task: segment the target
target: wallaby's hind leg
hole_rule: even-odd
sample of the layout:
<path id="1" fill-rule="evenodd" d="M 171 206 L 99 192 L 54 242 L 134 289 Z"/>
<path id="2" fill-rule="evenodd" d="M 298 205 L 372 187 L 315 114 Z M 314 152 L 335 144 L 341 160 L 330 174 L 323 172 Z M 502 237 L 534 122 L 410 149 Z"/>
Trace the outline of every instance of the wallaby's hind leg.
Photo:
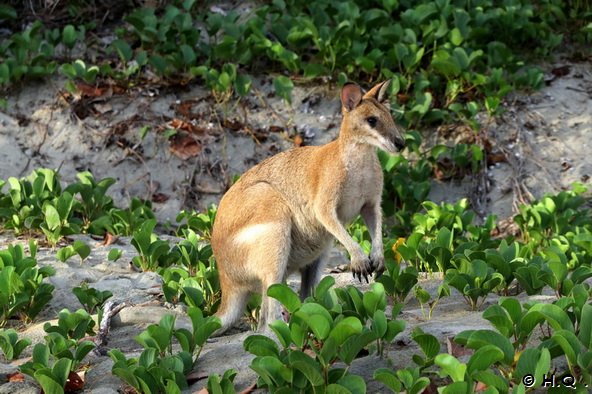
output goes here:
<path id="1" fill-rule="evenodd" d="M 222 320 L 222 329 L 218 330 L 218 334 L 233 324 L 242 314 L 250 293 L 261 292 L 263 296 L 263 301 L 260 326 L 265 327 L 266 322 L 273 313 L 266 299 L 267 288 L 274 283 L 280 283 L 284 279 L 291 245 L 291 212 L 282 195 L 273 189 L 269 184 L 263 182 L 247 186 L 241 193 L 228 193 L 221 202 L 218 215 L 215 222 L 212 237 L 212 246 L 220 274 L 220 284 L 222 292 L 222 302 L 217 316 Z M 229 207 L 240 207 L 240 212 L 235 212 Z"/>
<path id="2" fill-rule="evenodd" d="M 262 245 L 262 249 L 265 249 L 265 253 L 260 253 L 261 261 L 254 266 L 261 267 L 261 287 L 262 301 L 258 331 L 262 332 L 267 331 L 269 323 L 281 318 L 281 306 L 279 302 L 273 298 L 267 296 L 267 291 L 270 286 L 277 283 L 283 283 L 286 278 L 287 272 L 287 265 L 291 247 L 290 225 L 286 225 L 284 229 L 279 233 L 266 245 Z"/>
<path id="3" fill-rule="evenodd" d="M 240 287 L 227 287 L 222 293 L 221 307 L 216 314 L 221 322 L 221 327 L 212 335 L 217 336 L 221 334 L 233 325 L 242 315 L 245 311 L 245 309 L 250 293 L 248 289 Z"/>
<path id="4" fill-rule="evenodd" d="M 327 257 L 328 252 L 326 250 L 322 255 L 317 258 L 314 262 L 300 270 L 301 276 L 301 281 L 300 296 L 301 300 L 305 299 L 312 294 L 314 288 L 318 282 L 321 274 L 322 269 L 324 268 Z"/>

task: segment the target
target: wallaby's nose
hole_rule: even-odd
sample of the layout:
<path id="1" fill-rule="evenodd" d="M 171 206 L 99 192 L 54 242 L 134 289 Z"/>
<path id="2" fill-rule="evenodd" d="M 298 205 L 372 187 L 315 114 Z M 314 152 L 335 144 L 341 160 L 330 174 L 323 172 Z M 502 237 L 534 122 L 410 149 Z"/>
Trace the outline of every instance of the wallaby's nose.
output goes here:
<path id="1" fill-rule="evenodd" d="M 397 137 L 396 137 L 394 141 L 394 143 L 398 151 L 402 151 L 403 150 L 405 146 L 405 142 L 404 139 Z"/>

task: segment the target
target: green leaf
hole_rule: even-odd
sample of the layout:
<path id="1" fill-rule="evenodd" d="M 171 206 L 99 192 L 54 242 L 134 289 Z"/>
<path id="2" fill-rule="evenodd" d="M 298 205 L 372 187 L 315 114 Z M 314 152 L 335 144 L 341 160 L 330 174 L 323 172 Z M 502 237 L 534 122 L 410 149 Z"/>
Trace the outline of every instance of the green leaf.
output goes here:
<path id="1" fill-rule="evenodd" d="M 545 321 L 555 330 L 563 329 L 574 332 L 573 324 L 566 312 L 556 305 L 550 304 L 537 303 L 533 305 L 523 317 L 520 322 L 520 332 L 530 333 L 539 324 L 543 321 Z"/>
<path id="2" fill-rule="evenodd" d="M 326 67 L 321 64 L 315 63 L 307 63 L 304 67 L 304 76 L 307 78 L 315 78 L 323 75 L 327 75 L 327 71 Z"/>
<path id="3" fill-rule="evenodd" d="M 196 0 L 184 0 L 182 4 L 183 4 L 183 9 L 187 11 L 190 11 L 194 4 L 195 4 Z"/>
<path id="4" fill-rule="evenodd" d="M 74 26 L 70 25 L 66 25 L 63 30 L 62 35 L 62 41 L 67 48 L 73 48 L 75 44 L 77 39 L 76 30 Z"/>
<path id="5" fill-rule="evenodd" d="M 72 246 L 66 246 L 68 247 L 61 248 L 57 251 L 56 256 L 57 257 L 59 261 L 64 262 L 75 255 L 77 253 L 76 252 Z"/>
<path id="6" fill-rule="evenodd" d="M 257 356 L 274 356 L 279 358 L 279 350 L 276 343 L 271 339 L 263 335 L 254 334 L 246 338 L 243 344 L 245 350 Z"/>
<path id="7" fill-rule="evenodd" d="M 232 85 L 232 81 L 230 77 L 227 72 L 222 71 L 218 77 L 218 80 L 214 87 L 215 90 L 221 92 L 226 92 L 230 90 L 230 86 Z"/>
<path id="8" fill-rule="evenodd" d="M 190 66 L 194 64 L 197 57 L 194 50 L 189 46 L 186 44 L 182 44 L 179 48 L 181 52 L 183 57 L 183 61 L 186 66 Z"/>
<path id="9" fill-rule="evenodd" d="M 132 59 L 133 55 L 133 51 L 130 45 L 125 41 L 121 39 L 116 39 L 118 40 L 113 41 L 111 45 L 116 51 L 119 57 L 123 63 L 127 63 L 128 62 Z"/>
<path id="10" fill-rule="evenodd" d="M 276 357 L 270 356 L 264 356 L 262 357 L 256 357 L 251 364 L 251 368 L 271 387 L 280 387 L 284 385 L 284 383 L 292 380 L 292 371 L 279 361 Z"/>
<path id="11" fill-rule="evenodd" d="M 351 391 L 343 386 L 343 385 L 335 383 L 334 383 L 327 385 L 325 393 L 328 394 L 351 394 Z"/>
<path id="12" fill-rule="evenodd" d="M 390 320 L 387 324 L 387 331 L 383 337 L 384 341 L 391 342 L 399 333 L 403 332 L 406 326 L 406 322 L 403 320 Z M 401 308 L 404 304 L 396 304 L 395 306 Z"/>
<path id="13" fill-rule="evenodd" d="M 526 375 L 534 375 L 534 382 L 542 382 L 543 374 L 548 373 L 551 365 L 551 358 L 549 349 L 545 348 L 540 349 L 534 348 L 527 348 L 521 353 L 516 365 L 516 378 L 521 379 Z"/>
<path id="14" fill-rule="evenodd" d="M 330 337 L 333 337 L 335 340 L 337 345 L 339 346 L 348 338 L 354 335 L 361 333 L 362 329 L 362 324 L 358 318 L 351 316 L 346 317 L 337 323 L 330 333 Z"/>
<path id="15" fill-rule="evenodd" d="M 50 204 L 49 203 L 44 205 L 44 207 L 45 221 L 47 225 L 49 230 L 53 231 L 59 227 L 61 223 L 59 214 L 56 208 Z"/>
<path id="16" fill-rule="evenodd" d="M 366 384 L 363 378 L 359 376 L 351 374 L 347 374 L 337 381 L 338 384 L 341 385 L 347 389 L 353 394 L 366 394 Z"/>
<path id="17" fill-rule="evenodd" d="M 439 230 L 435 240 L 436 244 L 437 245 L 445 249 L 450 249 L 452 248 L 452 244 L 454 237 L 454 230 L 452 231 L 445 227 L 444 227 Z"/>
<path id="18" fill-rule="evenodd" d="M 319 314 L 315 314 L 308 318 L 308 323 L 309 327 L 313 332 L 316 339 L 323 340 L 329 335 L 331 328 L 331 321 L 324 316 Z"/>
<path id="19" fill-rule="evenodd" d="M 276 94 L 286 101 L 291 105 L 291 95 L 294 85 L 292 81 L 288 77 L 284 76 L 279 76 L 273 79 L 273 84 Z"/>
<path id="20" fill-rule="evenodd" d="M 373 379 L 380 382 L 390 389 L 393 393 L 399 393 L 401 390 L 401 384 L 392 370 L 385 368 L 379 368 L 374 371 L 373 375 Z"/>
<path id="21" fill-rule="evenodd" d="M 301 307 L 301 303 L 299 298 L 297 294 L 285 284 L 274 284 L 269 287 L 267 291 L 267 295 L 279 301 L 288 311 L 288 312 L 293 313 Z"/>
<path id="22" fill-rule="evenodd" d="M 424 332 L 418 327 L 412 331 L 411 338 L 419 345 L 425 355 L 429 358 L 434 358 L 440 351 L 440 344 L 437 338 L 430 334 Z"/>
<path id="23" fill-rule="evenodd" d="M 512 321 L 509 315 L 506 310 L 502 307 L 498 305 L 492 305 L 483 312 L 483 318 L 491 322 L 494 327 L 502 334 L 508 338 L 513 331 L 513 326 Z"/>
<path id="24" fill-rule="evenodd" d="M 283 347 L 285 348 L 289 347 L 292 342 L 291 337 L 290 329 L 287 323 L 281 320 L 277 320 L 270 323 L 269 326 L 275 333 L 277 337 L 280 341 Z"/>
<path id="25" fill-rule="evenodd" d="M 467 372 L 471 375 L 477 371 L 483 371 L 489 368 L 490 366 L 504 358 L 504 354 L 497 346 L 491 345 L 485 345 L 484 347 L 478 348 L 472 356 L 467 364 Z"/>
<path id="26" fill-rule="evenodd" d="M 53 375 L 51 370 L 48 368 L 42 368 L 44 369 L 37 370 L 34 374 L 35 379 L 41 387 L 44 393 L 51 394 L 64 394 L 64 385 L 60 384 Z M 66 362 L 72 360 L 66 359 L 60 359 Z"/>
<path id="27" fill-rule="evenodd" d="M 366 314 L 368 317 L 372 317 L 375 311 L 380 310 L 384 310 L 386 306 L 386 293 L 383 284 L 379 282 L 376 282 L 371 285 L 371 291 L 366 292 L 363 296 L 363 302 Z M 373 296 L 367 299 L 367 294 L 371 294 Z"/>
<path id="28" fill-rule="evenodd" d="M 73 364 L 73 360 L 66 358 L 61 358 L 57 360 L 52 368 L 52 375 L 55 380 L 60 385 L 64 388 L 69 375 L 69 374 L 72 369 Z"/>
<path id="29" fill-rule="evenodd" d="M 0 19 L 16 19 L 17 17 L 17 13 L 15 9 L 9 5 L 5 4 L 0 4 Z"/>
<path id="30" fill-rule="evenodd" d="M 158 72 L 158 74 L 162 76 L 166 74 L 167 70 L 167 63 L 165 59 L 161 56 L 157 55 L 151 55 L 148 61 L 151 66 Z"/>
<path id="31" fill-rule="evenodd" d="M 236 92 L 239 96 L 243 97 L 247 95 L 251 89 L 252 83 L 250 76 L 243 74 L 237 74 L 236 80 L 234 82 L 234 87 Z"/>
<path id="32" fill-rule="evenodd" d="M 334 286 L 335 282 L 335 279 L 331 276 L 325 276 L 318 284 L 314 290 L 314 298 L 320 302 L 322 302 L 332 286 Z"/>
<path id="33" fill-rule="evenodd" d="M 304 353 L 300 351 L 292 351 L 288 357 L 289 361 L 289 365 L 293 368 L 301 372 L 307 379 L 313 387 L 322 385 L 324 381 L 321 371 L 320 365 L 313 359 Z"/>
<path id="34" fill-rule="evenodd" d="M 34 259 L 36 257 L 37 251 L 37 243 L 34 239 L 30 239 L 28 242 L 29 250 L 30 257 Z"/>
<path id="35" fill-rule="evenodd" d="M 454 356 L 447 354 L 438 354 L 435 358 L 434 362 L 441 367 L 440 376 L 444 377 L 448 376 L 455 382 L 465 382 L 465 373 L 467 369 L 467 365 L 460 362 Z"/>
<path id="36" fill-rule="evenodd" d="M 382 4 L 385 10 L 389 13 L 391 13 L 398 8 L 399 4 L 398 0 L 382 0 Z"/>
<path id="37" fill-rule="evenodd" d="M 478 349 L 484 346 L 493 345 L 500 349 L 503 352 L 504 356 L 503 360 L 506 365 L 511 365 L 515 354 L 514 349 L 508 338 L 494 331 L 485 329 L 483 330 L 472 330 L 461 332 L 455 337 L 455 341 L 473 349 Z"/>
<path id="38" fill-rule="evenodd" d="M 592 350 L 592 304 L 585 304 L 582 308 L 581 312 L 579 332 L 578 336 L 581 342 L 586 349 Z"/>
<path id="39" fill-rule="evenodd" d="M 82 241 L 80 240 L 75 240 L 73 244 L 73 247 L 76 252 L 81 258 L 83 260 L 87 258 L 90 254 L 91 250 L 89 246 Z"/>
<path id="40" fill-rule="evenodd" d="M 216 316 L 210 316 L 206 318 L 204 323 L 200 326 L 196 328 L 194 326 L 195 334 L 195 341 L 198 346 L 203 346 L 215 331 L 221 328 L 221 324 L 220 319 Z"/>
<path id="41" fill-rule="evenodd" d="M 113 248 L 109 251 L 108 256 L 108 260 L 111 261 L 116 261 L 122 256 L 123 252 L 122 250 L 115 248 Z"/>
<path id="42" fill-rule="evenodd" d="M 94 342 L 88 341 L 84 341 L 80 343 L 79 343 L 75 350 L 74 361 L 81 362 L 88 353 L 93 350 L 96 346 Z"/>
<path id="43" fill-rule="evenodd" d="M 378 338 L 382 338 L 386 333 L 388 328 L 386 315 L 383 310 L 378 310 L 374 312 L 372 320 L 372 330 Z"/>
<path id="44" fill-rule="evenodd" d="M 363 333 L 358 335 L 353 335 L 346 339 L 341 346 L 339 353 L 339 357 L 342 361 L 348 365 L 352 365 L 351 364 L 355 358 L 360 352 L 363 349 L 369 344 L 377 339 L 377 337 L 375 333 L 371 331 L 367 331 Z"/>
<path id="45" fill-rule="evenodd" d="M 10 70 L 9 66 L 5 63 L 1 63 L 3 64 L 0 64 L 0 85 L 5 84 L 5 85 L 9 84 L 11 80 L 10 75 Z"/>
<path id="46" fill-rule="evenodd" d="M 558 330 L 552 335 L 551 340 L 557 343 L 562 349 L 564 354 L 570 365 L 576 365 L 578 356 L 581 352 L 582 346 L 575 334 L 571 331 L 567 330 Z"/>

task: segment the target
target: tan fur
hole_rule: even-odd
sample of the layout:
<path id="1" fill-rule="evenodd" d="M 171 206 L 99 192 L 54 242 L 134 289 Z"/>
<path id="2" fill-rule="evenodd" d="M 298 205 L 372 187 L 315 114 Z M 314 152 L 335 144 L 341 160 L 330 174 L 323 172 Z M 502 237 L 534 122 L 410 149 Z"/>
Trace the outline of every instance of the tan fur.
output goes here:
<path id="1" fill-rule="evenodd" d="M 220 203 L 212 234 L 212 246 L 220 274 L 222 302 L 217 315 L 222 321 L 221 333 L 229 327 L 241 316 L 250 293 L 259 292 L 264 294 L 259 328 L 266 329 L 268 324 L 279 315 L 278 304 L 265 295 L 270 285 L 284 281 L 289 273 L 298 271 L 302 274 L 301 298 L 308 296 L 317 282 L 324 263 L 324 259 L 334 240 L 338 240 L 350 253 L 352 272 L 360 278 L 384 270 L 383 250 L 381 229 L 382 215 L 380 206 L 383 183 L 383 175 L 376 153 L 376 147 L 394 154 L 403 146 L 403 139 L 390 114 L 388 107 L 382 104 L 389 83 L 380 83 L 363 96 L 361 90 L 356 84 L 345 84 L 341 94 L 343 118 L 339 136 L 335 141 L 322 146 L 301 147 L 275 155 L 249 170 L 226 193 Z M 372 249 L 370 257 L 366 256 L 361 248 L 347 233 L 346 227 L 358 214 L 362 215 L 372 236 Z M 375 127 L 370 126 L 369 117 L 376 117 Z"/>

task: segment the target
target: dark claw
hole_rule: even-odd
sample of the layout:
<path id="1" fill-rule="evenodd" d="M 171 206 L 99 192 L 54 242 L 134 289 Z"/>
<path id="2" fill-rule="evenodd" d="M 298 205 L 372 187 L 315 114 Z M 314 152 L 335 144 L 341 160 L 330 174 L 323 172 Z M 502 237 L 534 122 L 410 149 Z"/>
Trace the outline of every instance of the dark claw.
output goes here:
<path id="1" fill-rule="evenodd" d="M 367 283 L 369 283 L 368 275 L 366 274 L 364 274 L 364 277 Z"/>
<path id="2" fill-rule="evenodd" d="M 384 268 L 380 270 L 376 270 L 375 273 L 375 278 L 376 278 L 380 277 L 384 272 L 385 270 Z"/>

